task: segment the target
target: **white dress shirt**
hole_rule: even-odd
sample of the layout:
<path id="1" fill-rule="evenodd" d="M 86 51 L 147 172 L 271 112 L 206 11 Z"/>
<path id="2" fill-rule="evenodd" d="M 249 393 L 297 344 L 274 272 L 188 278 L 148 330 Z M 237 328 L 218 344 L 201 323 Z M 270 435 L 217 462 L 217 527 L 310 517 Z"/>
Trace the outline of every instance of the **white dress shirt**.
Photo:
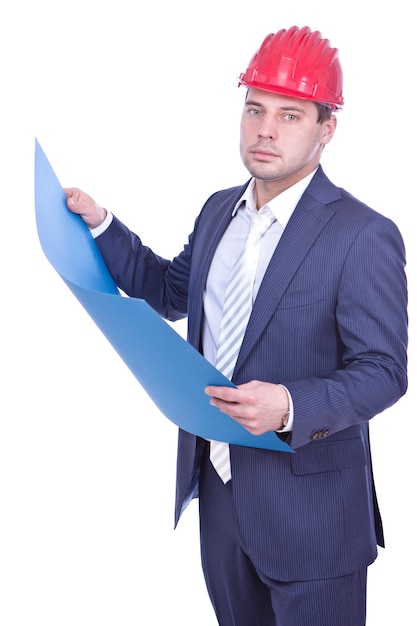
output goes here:
<path id="1" fill-rule="evenodd" d="M 228 279 L 232 268 L 243 247 L 249 229 L 250 219 L 249 211 L 256 211 L 255 180 L 252 178 L 245 192 L 232 211 L 232 219 L 219 244 L 214 255 L 208 275 L 204 297 L 204 315 L 202 335 L 203 354 L 208 361 L 215 364 L 223 305 Z M 315 169 L 311 174 L 282 192 L 266 205 L 274 214 L 277 219 L 263 236 L 261 240 L 260 258 L 255 277 L 253 299 L 255 299 L 267 267 L 282 234 L 298 202 L 315 173 Z M 292 430 L 293 416 L 293 410 L 291 397 L 287 389 L 290 405 L 290 414 L 287 425 L 282 432 Z M 261 207 L 259 212 L 265 208 Z"/>

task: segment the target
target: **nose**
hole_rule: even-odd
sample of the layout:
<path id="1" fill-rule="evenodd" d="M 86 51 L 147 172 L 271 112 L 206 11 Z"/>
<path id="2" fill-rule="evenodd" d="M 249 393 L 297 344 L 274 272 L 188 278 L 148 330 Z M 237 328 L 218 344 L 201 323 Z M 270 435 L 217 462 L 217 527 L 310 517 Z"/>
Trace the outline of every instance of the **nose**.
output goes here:
<path id="1" fill-rule="evenodd" d="M 260 138 L 269 140 L 276 139 L 277 135 L 276 121 L 270 116 L 264 116 L 258 128 L 258 134 Z"/>

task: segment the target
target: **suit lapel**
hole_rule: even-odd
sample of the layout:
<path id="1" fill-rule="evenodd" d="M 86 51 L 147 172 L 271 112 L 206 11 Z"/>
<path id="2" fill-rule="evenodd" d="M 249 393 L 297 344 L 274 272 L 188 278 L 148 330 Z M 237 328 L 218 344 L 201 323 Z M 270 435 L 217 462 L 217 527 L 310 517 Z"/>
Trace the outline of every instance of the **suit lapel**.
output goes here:
<path id="1" fill-rule="evenodd" d="M 301 198 L 290 219 L 275 250 L 261 284 L 253 309 L 235 368 L 235 376 L 244 361 L 250 354 L 253 347 L 272 317 L 292 279 L 309 250 L 328 221 L 333 217 L 334 209 L 316 198 L 322 194 L 311 195 L 310 191 L 314 192 L 314 185 L 312 189 L 308 188 Z M 329 186 L 335 191 L 338 190 L 327 180 Z M 335 194 L 331 194 L 331 200 L 335 199 Z M 328 189 L 327 202 L 329 202 L 329 188 Z"/>
<path id="2" fill-rule="evenodd" d="M 318 170 L 296 207 L 285 229 L 269 264 L 258 293 L 236 365 L 235 374 L 250 352 L 274 313 L 294 275 L 307 253 L 326 224 L 335 213 L 329 204 L 340 198 L 340 191 L 328 180 L 320 165 Z M 232 189 L 221 194 L 221 201 L 214 195 L 207 202 L 200 215 L 200 224 L 196 230 L 198 234 L 193 244 L 193 265 L 196 269 L 190 281 L 189 304 L 189 341 L 195 348 L 200 349 L 201 327 L 203 312 L 203 297 L 209 269 L 217 246 L 231 219 L 233 208 L 249 183 L 249 180 L 245 185 Z"/>
<path id="3" fill-rule="evenodd" d="M 232 212 L 239 199 L 243 194 L 249 182 L 249 180 L 245 185 L 232 189 L 224 194 L 221 202 L 216 201 L 215 195 L 207 202 L 201 214 L 196 236 L 193 246 L 193 266 L 196 270 L 190 280 L 189 305 L 189 317 L 192 322 L 189 326 L 188 340 L 195 348 L 200 349 L 201 327 L 203 315 L 203 298 L 208 274 L 213 257 L 217 247 L 232 218 Z"/>

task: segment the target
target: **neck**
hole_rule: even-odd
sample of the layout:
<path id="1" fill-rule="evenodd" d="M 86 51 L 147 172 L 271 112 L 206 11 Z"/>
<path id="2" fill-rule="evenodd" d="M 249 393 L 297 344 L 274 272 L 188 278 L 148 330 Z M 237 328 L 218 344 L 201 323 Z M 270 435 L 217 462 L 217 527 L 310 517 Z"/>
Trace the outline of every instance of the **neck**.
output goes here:
<path id="1" fill-rule="evenodd" d="M 255 178 L 256 207 L 258 210 L 268 203 L 283 192 L 297 183 L 310 174 L 312 170 L 306 173 L 304 172 L 302 176 L 286 177 L 286 179 L 269 181 Z"/>

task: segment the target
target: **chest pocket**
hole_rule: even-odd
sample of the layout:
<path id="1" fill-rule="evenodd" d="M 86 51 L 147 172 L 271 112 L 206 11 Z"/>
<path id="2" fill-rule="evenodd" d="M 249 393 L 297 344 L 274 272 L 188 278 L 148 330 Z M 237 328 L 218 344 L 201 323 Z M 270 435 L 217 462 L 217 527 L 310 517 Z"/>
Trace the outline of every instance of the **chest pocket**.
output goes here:
<path id="1" fill-rule="evenodd" d="M 325 300 L 327 291 L 326 285 L 321 284 L 300 288 L 298 289 L 290 288 L 283 296 L 280 303 L 280 309 L 290 309 L 314 305 Z"/>

